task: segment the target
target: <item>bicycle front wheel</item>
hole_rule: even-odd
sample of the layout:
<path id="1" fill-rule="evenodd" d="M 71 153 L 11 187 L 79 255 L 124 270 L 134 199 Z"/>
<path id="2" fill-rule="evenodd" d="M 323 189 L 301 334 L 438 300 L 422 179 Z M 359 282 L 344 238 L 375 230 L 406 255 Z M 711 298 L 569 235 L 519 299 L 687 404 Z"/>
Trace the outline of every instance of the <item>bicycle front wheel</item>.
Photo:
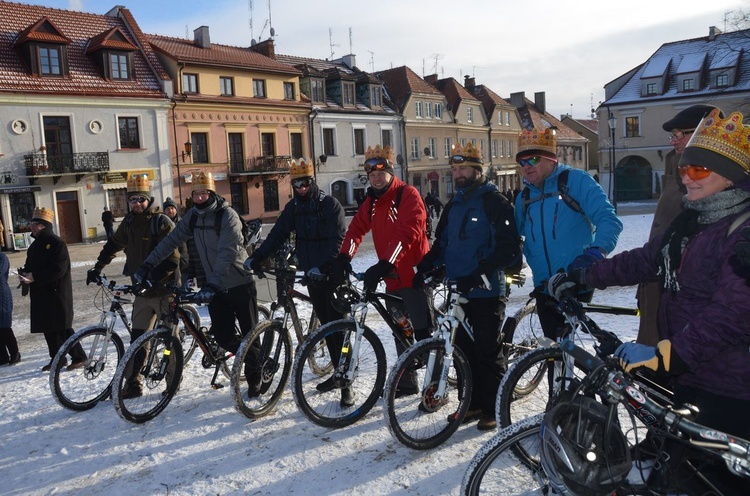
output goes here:
<path id="1" fill-rule="evenodd" d="M 357 357 L 352 355 L 357 333 L 355 323 L 350 320 L 338 320 L 321 327 L 304 341 L 296 354 L 292 370 L 292 383 L 295 402 L 306 417 L 313 422 L 324 427 L 338 428 L 350 425 L 366 415 L 373 406 L 382 392 L 386 374 L 386 355 L 382 343 L 374 332 L 368 326 L 364 329 Z M 335 366 L 328 375 L 320 376 L 308 371 L 306 365 L 309 355 L 324 348 L 327 357 Z M 351 380 L 344 379 L 344 375 L 351 370 L 354 373 Z M 330 360 L 332 350 L 337 360 Z"/>
<path id="2" fill-rule="evenodd" d="M 107 328 L 98 325 L 79 330 L 64 343 L 56 355 L 51 365 L 50 382 L 50 389 L 57 400 L 63 407 L 78 411 L 88 410 L 109 397 L 112 380 L 117 366 L 124 354 L 124 345 L 121 338 L 114 332 L 109 333 Z M 87 356 L 83 367 L 70 371 L 66 369 L 64 359 L 74 347 L 80 345 Z"/>
<path id="3" fill-rule="evenodd" d="M 472 391 L 472 380 L 470 367 L 463 353 L 458 347 L 454 348 L 452 364 L 448 375 L 455 378 L 455 382 L 441 377 L 444 361 L 446 357 L 444 340 L 435 338 L 420 341 L 411 347 L 401 355 L 389 376 L 384 394 L 386 405 L 384 413 L 391 433 L 400 442 L 409 448 L 422 450 L 435 447 L 447 440 L 459 427 L 468 409 Z M 396 386 L 406 383 L 418 385 L 415 394 L 404 394 Z M 426 376 L 427 363 L 432 359 L 434 364 L 430 377 Z M 445 389 L 443 396 L 438 398 L 436 393 L 443 382 Z"/>
<path id="4" fill-rule="evenodd" d="M 179 339 L 172 334 L 171 329 L 165 328 L 157 328 L 142 335 L 130 346 L 115 373 L 112 392 L 114 405 L 117 412 L 123 419 L 136 423 L 142 423 L 154 418 L 165 409 L 178 389 L 181 380 L 183 368 L 183 355 Z"/>
<path id="5" fill-rule="evenodd" d="M 330 360 L 330 356 L 327 350 L 325 340 L 318 342 L 317 346 L 308 356 L 307 360 L 311 371 L 318 376 L 330 375 L 333 369 L 333 365 Z M 310 322 L 307 333 L 303 337 L 301 342 L 303 342 L 320 327 L 320 323 L 314 311 L 313 311 L 310 318 Z"/>
<path id="6" fill-rule="evenodd" d="M 507 494 L 542 495 L 551 494 L 549 484 L 540 463 L 541 446 L 540 441 L 540 431 L 544 415 L 540 414 L 501 430 L 483 445 L 471 461 L 463 478 L 461 494 L 467 496 Z"/>
<path id="7" fill-rule="evenodd" d="M 278 320 L 268 320 L 260 323 L 241 343 L 234 359 L 231 381 L 231 388 L 237 410 L 251 420 L 267 415 L 275 407 L 282 395 L 290 373 L 292 362 L 293 347 L 290 335 Z"/>

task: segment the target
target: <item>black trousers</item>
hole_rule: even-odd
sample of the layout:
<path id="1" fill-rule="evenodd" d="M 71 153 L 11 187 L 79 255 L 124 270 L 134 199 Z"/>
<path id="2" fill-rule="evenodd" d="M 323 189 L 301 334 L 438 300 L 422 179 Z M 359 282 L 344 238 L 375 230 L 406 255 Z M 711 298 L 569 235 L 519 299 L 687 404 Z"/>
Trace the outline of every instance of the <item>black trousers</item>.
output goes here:
<path id="1" fill-rule="evenodd" d="M 12 359 L 15 358 L 19 351 L 16 338 L 13 332 L 12 328 L 0 328 L 0 363 L 6 363 Z"/>
<path id="2" fill-rule="evenodd" d="M 208 307 L 211 320 L 212 331 L 219 345 L 229 352 L 235 353 L 242 339 L 235 336 L 234 327 L 236 318 L 243 336 L 248 334 L 257 324 L 257 293 L 254 283 L 249 283 L 234 287 L 221 292 L 217 292 Z"/>
<path id="3" fill-rule="evenodd" d="M 44 331 L 44 336 L 47 343 L 50 358 L 53 359 L 66 340 L 75 333 L 72 329 L 64 329 L 66 330 L 50 331 Z M 84 351 L 80 344 L 77 344 L 70 350 L 69 354 L 74 362 L 79 362 L 85 360 L 86 356 Z"/>

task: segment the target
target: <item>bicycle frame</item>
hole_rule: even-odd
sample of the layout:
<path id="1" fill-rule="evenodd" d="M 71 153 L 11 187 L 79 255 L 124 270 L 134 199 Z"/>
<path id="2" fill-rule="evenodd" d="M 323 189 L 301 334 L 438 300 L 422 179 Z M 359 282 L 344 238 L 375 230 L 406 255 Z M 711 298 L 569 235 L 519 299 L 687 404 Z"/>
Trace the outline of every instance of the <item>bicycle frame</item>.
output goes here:
<path id="1" fill-rule="evenodd" d="M 128 334 L 132 334 L 132 325 L 122 305 L 132 303 L 131 299 L 122 297 L 123 291 L 129 290 L 129 286 L 115 286 L 114 280 L 107 284 L 107 280 L 104 276 L 100 276 L 99 280 L 102 287 L 102 292 L 108 290 L 112 292 L 112 298 L 109 310 L 102 313 L 99 324 L 107 329 L 107 339 L 102 348 L 99 348 L 99 343 L 100 335 L 95 337 L 91 349 L 100 349 L 99 359 L 96 360 L 97 366 L 93 372 L 100 373 L 103 369 L 105 365 L 104 357 L 106 357 L 109 345 L 109 336 L 113 333 L 118 316 L 127 330 Z M 94 356 L 87 356 L 87 367 Z"/>

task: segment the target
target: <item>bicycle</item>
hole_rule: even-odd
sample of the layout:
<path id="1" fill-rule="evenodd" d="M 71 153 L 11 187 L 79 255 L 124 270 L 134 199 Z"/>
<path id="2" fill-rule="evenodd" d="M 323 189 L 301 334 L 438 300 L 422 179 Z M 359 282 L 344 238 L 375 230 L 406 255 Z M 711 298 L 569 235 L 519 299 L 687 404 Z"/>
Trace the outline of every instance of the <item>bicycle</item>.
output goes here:
<path id="1" fill-rule="evenodd" d="M 447 297 L 448 304 L 446 312 L 438 315 L 436 331 L 431 338 L 420 341 L 401 355 L 392 370 L 387 381 L 384 394 L 386 405 L 384 412 L 390 431 L 397 440 L 406 446 L 415 449 L 430 449 L 447 440 L 460 426 L 469 407 L 472 391 L 472 380 L 470 367 L 462 350 L 454 345 L 459 326 L 463 328 L 470 338 L 474 339 L 473 329 L 466 317 L 461 305 L 469 300 L 457 291 L 455 281 L 444 279 L 444 285 L 448 288 Z M 502 338 L 502 369 L 506 368 L 520 357 L 537 347 L 537 335 L 523 335 L 515 344 L 512 340 L 514 334 L 508 339 Z M 422 386 L 416 395 L 397 395 L 397 386 L 404 376 L 417 373 L 417 384 Z M 450 412 L 448 416 L 435 413 L 439 411 Z"/>
<path id="2" fill-rule="evenodd" d="M 570 461 L 568 467 L 576 466 L 577 473 L 590 474 L 595 471 L 602 471 L 606 482 L 597 486 L 590 486 L 589 491 L 606 490 L 606 494 L 665 494 L 685 491 L 689 494 L 724 494 L 704 474 L 723 463 L 732 474 L 750 480 L 750 442 L 698 424 L 692 420 L 694 409 L 689 407 L 675 409 L 652 398 L 648 392 L 641 389 L 638 381 L 621 369 L 616 359 L 603 359 L 590 353 L 567 338 L 560 347 L 566 355 L 582 366 L 585 376 L 572 381 L 571 394 L 545 414 L 537 414 L 502 430 L 483 446 L 470 463 L 462 482 L 462 494 L 471 495 L 495 493 L 502 486 L 504 494 L 516 490 L 524 494 L 548 494 L 552 489 L 558 494 L 579 491 L 576 475 L 558 461 L 564 457 Z M 668 460 L 663 442 L 656 457 L 667 467 L 681 469 L 680 476 L 669 472 L 669 480 L 659 479 L 653 480 L 647 476 L 640 460 L 633 466 L 630 457 L 631 447 L 613 413 L 618 405 L 622 405 L 633 420 L 637 418 L 659 440 L 669 440 L 685 448 L 684 452 Z M 591 432 L 592 427 L 576 427 L 583 417 L 576 417 L 583 403 L 581 399 L 595 394 L 602 399 L 604 425 L 597 428 L 598 433 L 585 441 L 576 432 Z M 566 414 L 571 422 L 566 427 L 556 427 Z M 625 442 L 624 449 L 610 451 L 604 448 Z M 586 465 L 578 466 L 579 457 L 585 450 Z M 566 436 L 575 437 L 570 445 Z M 624 459 L 612 459 L 620 453 Z M 577 444 L 580 450 L 571 450 Z"/>
<path id="3" fill-rule="evenodd" d="M 216 381 L 220 370 L 226 378 L 232 377 L 229 361 L 235 356 L 219 346 L 210 330 L 193 322 L 188 309 L 190 304 L 205 303 L 197 299 L 197 293 L 183 290 L 173 285 L 167 288 L 173 295 L 168 314 L 161 319 L 156 328 L 148 331 L 133 342 L 118 366 L 113 379 L 112 399 L 117 412 L 123 419 L 136 423 L 142 423 L 154 418 L 165 409 L 177 391 L 181 380 L 184 364 L 182 345 L 174 330 L 181 321 L 187 332 L 195 341 L 203 353 L 202 366 L 207 369 L 214 368 L 211 384 L 212 389 L 221 389 L 224 385 Z M 122 393 L 135 368 L 139 369 L 142 380 L 142 388 L 141 395 L 127 399 L 122 397 Z M 235 331 L 238 341 L 243 337 L 235 324 Z"/>
<path id="4" fill-rule="evenodd" d="M 405 335 L 403 329 L 386 308 L 384 301 L 400 302 L 402 298 L 387 293 L 364 291 L 360 293 L 350 284 L 344 284 L 338 288 L 334 297 L 342 313 L 349 312 L 351 317 L 331 322 L 320 327 L 303 342 L 295 356 L 292 371 L 292 385 L 295 402 L 306 417 L 315 424 L 325 427 L 338 428 L 348 426 L 365 416 L 372 408 L 383 391 L 386 375 L 386 355 L 384 347 L 378 335 L 365 323 L 368 312 L 368 303 L 372 305 L 388 326 L 397 342 L 405 349 L 414 344 L 414 335 Z M 322 376 L 305 372 L 310 355 L 323 351 L 334 366 L 330 372 Z M 350 405 L 343 404 L 337 396 L 345 388 L 349 389 L 356 400 Z M 333 389 L 319 390 L 317 385 L 333 383 Z M 331 358 L 331 348 L 340 356 Z M 357 280 L 362 280 L 362 274 L 353 274 Z"/>
<path id="5" fill-rule="evenodd" d="M 307 323 L 299 317 L 296 300 L 310 304 L 310 297 L 294 288 L 295 281 L 304 281 L 304 275 L 300 275 L 287 261 L 285 257 L 277 257 L 276 269 L 263 270 L 266 275 L 276 276 L 277 300 L 271 304 L 272 315 L 279 309 L 283 310 L 282 316 L 258 324 L 253 331 L 244 338 L 237 351 L 231 375 L 231 387 L 236 409 L 251 420 L 267 415 L 279 401 L 288 380 L 292 365 L 292 328 L 297 341 L 297 349 L 321 325 L 313 308 Z M 307 356 L 307 363 L 313 374 L 320 376 L 330 374 L 333 366 L 328 359 L 324 340 Z M 251 391 L 246 381 L 242 379 L 247 355 L 260 348 L 262 362 L 258 367 L 261 382 L 258 390 Z"/>

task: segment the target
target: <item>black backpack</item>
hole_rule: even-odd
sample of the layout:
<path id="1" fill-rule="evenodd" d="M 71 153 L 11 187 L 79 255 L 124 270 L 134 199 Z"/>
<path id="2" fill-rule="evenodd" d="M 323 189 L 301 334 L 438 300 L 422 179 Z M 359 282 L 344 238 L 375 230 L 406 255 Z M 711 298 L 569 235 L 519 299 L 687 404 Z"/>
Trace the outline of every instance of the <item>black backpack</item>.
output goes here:
<path id="1" fill-rule="evenodd" d="M 241 223 L 241 227 L 243 238 L 243 245 L 250 255 L 259 241 L 262 227 L 261 219 L 254 219 L 249 222 L 237 213 Z M 221 232 L 223 219 L 225 214 L 225 208 L 220 208 L 215 211 L 214 230 L 218 238 Z M 198 220 L 197 215 L 192 214 L 189 221 L 189 226 L 191 233 L 195 228 Z"/>
<path id="2" fill-rule="evenodd" d="M 568 177 L 571 169 L 564 169 L 558 176 L 557 191 L 546 193 L 532 200 L 530 198 L 530 191 L 527 186 L 522 192 L 523 216 L 525 219 L 528 208 L 528 205 L 547 198 L 559 196 L 567 206 L 575 212 L 580 213 L 589 225 L 593 232 L 594 227 L 590 220 L 583 210 L 579 203 L 569 194 L 568 181 Z"/>

